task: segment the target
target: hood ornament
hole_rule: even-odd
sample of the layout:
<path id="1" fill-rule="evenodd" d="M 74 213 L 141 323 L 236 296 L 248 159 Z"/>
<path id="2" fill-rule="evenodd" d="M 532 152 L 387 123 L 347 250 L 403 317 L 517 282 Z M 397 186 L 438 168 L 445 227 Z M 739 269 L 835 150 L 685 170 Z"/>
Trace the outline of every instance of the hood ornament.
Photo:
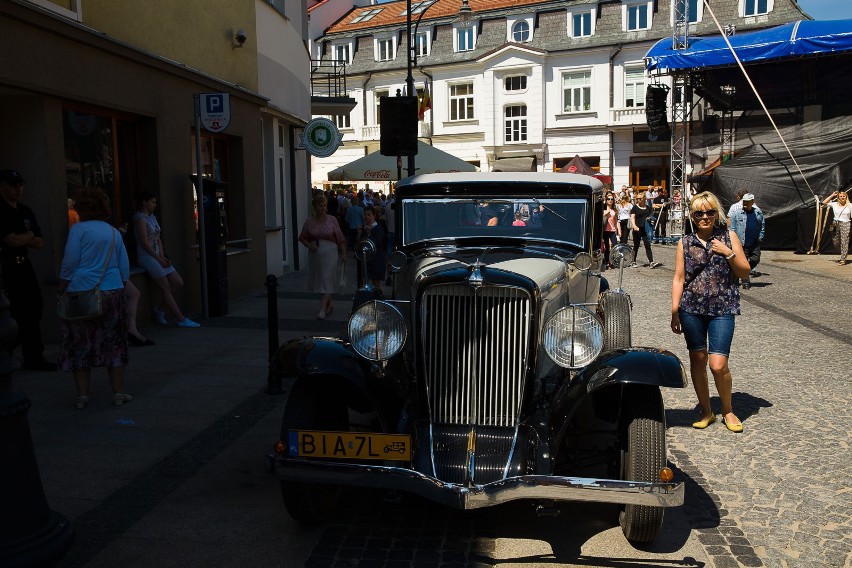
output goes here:
<path id="1" fill-rule="evenodd" d="M 483 278 L 480 268 L 485 265 L 478 261 L 470 266 L 471 273 L 468 279 L 469 285 L 474 288 L 480 288 L 483 284 Z"/>

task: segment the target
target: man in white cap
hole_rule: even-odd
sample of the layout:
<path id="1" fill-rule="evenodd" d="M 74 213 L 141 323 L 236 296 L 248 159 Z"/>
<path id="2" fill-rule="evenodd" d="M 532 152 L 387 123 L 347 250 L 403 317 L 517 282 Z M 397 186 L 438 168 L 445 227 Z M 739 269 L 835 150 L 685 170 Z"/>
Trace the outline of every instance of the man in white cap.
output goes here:
<path id="1" fill-rule="evenodd" d="M 734 231 L 739 238 L 751 268 L 750 276 L 757 276 L 755 269 L 760 260 L 760 245 L 765 235 L 765 222 L 763 212 L 754 204 L 755 196 L 751 193 L 745 193 L 742 198 L 742 206 L 738 208 L 731 208 L 729 223 L 730 230 Z M 746 278 L 741 285 L 748 290 L 751 286 L 750 278 Z"/>

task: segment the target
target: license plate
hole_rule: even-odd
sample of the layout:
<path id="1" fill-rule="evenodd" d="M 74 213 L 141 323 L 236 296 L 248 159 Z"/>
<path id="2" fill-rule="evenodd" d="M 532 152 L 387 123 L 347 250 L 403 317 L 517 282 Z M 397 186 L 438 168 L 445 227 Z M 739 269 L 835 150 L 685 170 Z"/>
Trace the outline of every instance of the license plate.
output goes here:
<path id="1" fill-rule="evenodd" d="M 305 431 L 289 431 L 288 452 L 290 456 L 314 457 L 323 458 L 387 460 L 410 461 L 411 457 L 411 439 L 409 435 L 345 432 Z"/>

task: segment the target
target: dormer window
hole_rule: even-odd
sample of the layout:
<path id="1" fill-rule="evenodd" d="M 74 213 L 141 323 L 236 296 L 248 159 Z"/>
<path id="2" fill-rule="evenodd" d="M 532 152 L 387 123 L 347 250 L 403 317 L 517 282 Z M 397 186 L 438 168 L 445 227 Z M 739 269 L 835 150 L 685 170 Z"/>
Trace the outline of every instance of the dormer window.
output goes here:
<path id="1" fill-rule="evenodd" d="M 595 8 L 580 11 L 568 12 L 568 33 L 569 37 L 576 38 L 588 37 L 594 35 L 594 29 L 595 21 L 594 14 Z"/>
<path id="2" fill-rule="evenodd" d="M 532 14 L 523 14 L 507 18 L 507 41 L 518 43 L 526 43 L 532 40 L 534 17 Z"/>
<path id="3" fill-rule="evenodd" d="M 421 58 L 429 55 L 430 49 L 431 31 L 426 31 L 424 32 L 418 32 L 414 40 L 415 57 Z"/>
<path id="4" fill-rule="evenodd" d="M 652 9 L 653 0 L 625 0 L 622 5 L 623 27 L 623 31 L 637 31 L 650 29 L 652 22 Z"/>
<path id="5" fill-rule="evenodd" d="M 464 27 L 458 27 L 455 29 L 454 44 L 454 51 L 459 52 L 474 50 L 475 46 L 476 35 L 475 33 L 476 29 L 472 26 L 468 26 Z"/>
<path id="6" fill-rule="evenodd" d="M 740 12 L 742 17 L 748 17 L 761 15 L 765 15 L 771 12 L 773 8 L 774 0 L 740 0 Z"/>
<path id="7" fill-rule="evenodd" d="M 513 41 L 518 42 L 528 42 L 530 39 L 530 28 L 529 24 L 525 21 L 519 21 L 514 24 L 512 31 L 512 37 Z"/>
<path id="8" fill-rule="evenodd" d="M 395 58 L 396 40 L 396 36 L 392 37 L 379 37 L 374 39 L 375 55 L 375 61 L 390 61 Z"/>
<path id="9" fill-rule="evenodd" d="M 674 25 L 674 20 L 679 11 L 682 12 L 688 9 L 688 23 L 696 23 L 701 21 L 703 13 L 703 3 L 699 0 L 672 0 L 672 25 Z"/>
<path id="10" fill-rule="evenodd" d="M 338 64 L 343 64 L 347 65 L 351 63 L 351 48 L 349 43 L 345 43 L 343 44 L 337 44 L 333 46 L 333 57 L 334 61 Z"/>

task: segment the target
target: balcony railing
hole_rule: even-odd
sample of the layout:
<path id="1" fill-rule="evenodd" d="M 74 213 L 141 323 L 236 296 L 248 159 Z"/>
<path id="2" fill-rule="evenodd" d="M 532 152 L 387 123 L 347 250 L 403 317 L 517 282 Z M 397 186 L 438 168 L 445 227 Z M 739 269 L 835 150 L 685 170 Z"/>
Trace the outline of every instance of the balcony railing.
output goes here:
<path id="1" fill-rule="evenodd" d="M 347 97 L 346 74 L 346 64 L 335 60 L 311 60 L 311 97 Z"/>
<path id="2" fill-rule="evenodd" d="M 618 126 L 619 125 L 631 125 L 646 124 L 646 119 L 645 106 L 639 107 L 631 107 L 614 109 L 610 109 L 610 125 Z"/>
<path id="3" fill-rule="evenodd" d="M 361 126 L 358 132 L 359 140 L 380 140 L 380 125 L 371 125 L 369 126 Z M 428 138 L 432 136 L 431 125 L 423 120 L 418 123 L 418 138 Z"/>

